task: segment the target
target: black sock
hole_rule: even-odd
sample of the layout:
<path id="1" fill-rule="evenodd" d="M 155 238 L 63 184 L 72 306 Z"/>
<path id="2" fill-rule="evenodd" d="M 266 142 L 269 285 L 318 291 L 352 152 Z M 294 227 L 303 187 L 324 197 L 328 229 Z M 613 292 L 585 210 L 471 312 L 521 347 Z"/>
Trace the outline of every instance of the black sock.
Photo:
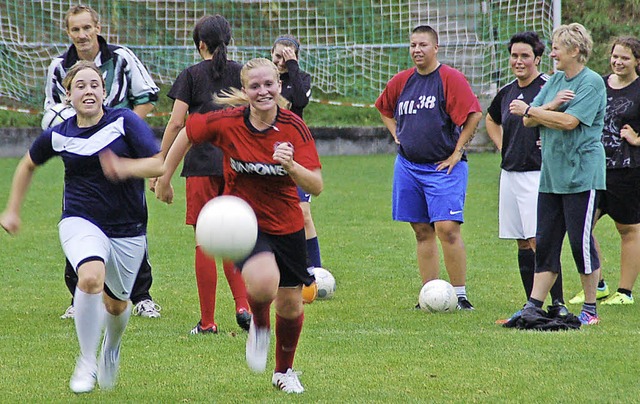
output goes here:
<path id="1" fill-rule="evenodd" d="M 632 297 L 632 291 L 630 290 L 625 289 L 621 288 L 618 288 L 617 292 L 622 293 L 628 296 L 628 297 Z"/>
<path id="2" fill-rule="evenodd" d="M 550 293 L 552 301 L 552 304 L 556 305 L 560 304 L 564 304 L 563 291 L 562 271 L 560 271 L 554 283 L 551 288 Z"/>
<path id="3" fill-rule="evenodd" d="M 518 262 L 522 283 L 525 290 L 526 296 L 528 300 L 530 296 L 533 286 L 534 273 L 535 265 L 535 252 L 531 249 L 518 249 Z"/>
<path id="4" fill-rule="evenodd" d="M 544 302 L 530 297 L 525 305 L 525 309 L 527 307 L 531 307 L 542 308 Z"/>
<path id="5" fill-rule="evenodd" d="M 605 279 L 600 279 L 602 280 L 599 280 L 597 287 L 601 289 L 603 289 L 604 288 L 606 284 L 604 280 Z"/>

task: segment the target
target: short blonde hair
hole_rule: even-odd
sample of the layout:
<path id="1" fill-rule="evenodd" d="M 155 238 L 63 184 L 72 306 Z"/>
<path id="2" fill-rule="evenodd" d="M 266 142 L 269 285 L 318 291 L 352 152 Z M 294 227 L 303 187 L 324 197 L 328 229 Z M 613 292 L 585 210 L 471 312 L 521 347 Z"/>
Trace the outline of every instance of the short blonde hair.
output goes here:
<path id="1" fill-rule="evenodd" d="M 572 24 L 562 25 L 555 29 L 552 36 L 552 42 L 561 44 L 568 49 L 578 49 L 579 52 L 577 60 L 579 63 L 586 64 L 593 50 L 593 41 L 590 33 L 584 26 L 578 23 L 570 23 Z"/>

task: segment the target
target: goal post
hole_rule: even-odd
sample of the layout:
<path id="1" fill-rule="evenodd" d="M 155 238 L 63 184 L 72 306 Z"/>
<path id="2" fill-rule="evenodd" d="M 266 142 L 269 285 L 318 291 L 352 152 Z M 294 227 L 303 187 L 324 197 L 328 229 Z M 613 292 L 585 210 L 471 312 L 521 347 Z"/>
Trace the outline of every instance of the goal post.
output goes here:
<path id="1" fill-rule="evenodd" d="M 232 24 L 233 38 L 229 51 L 230 57 L 240 62 L 259 56 L 268 57 L 273 40 L 286 32 L 295 36 L 301 41 L 301 67 L 312 75 L 314 98 L 371 105 L 394 73 L 412 66 L 408 50 L 408 40 L 411 29 L 419 23 L 429 24 L 438 31 L 440 38 L 439 60 L 463 71 L 479 97 L 491 97 L 499 87 L 510 79 L 506 47 L 509 37 L 518 31 L 533 30 L 549 41 L 559 9 L 559 0 L 430 1 L 426 0 L 345 0 L 338 2 L 331 0 L 304 1 L 282 0 L 88 0 L 84 2 L 97 10 L 101 17 L 102 33 L 109 42 L 129 46 L 144 63 L 158 84 L 170 85 L 183 68 L 200 61 L 191 38 L 191 29 L 202 15 L 220 13 Z M 42 108 L 46 70 L 51 59 L 65 51 L 70 42 L 62 26 L 65 12 L 75 1 L 61 0 L 6 0 L 0 7 L 0 107 L 11 101 L 36 110 Z M 550 58 L 543 58 L 542 70 L 552 70 Z"/>

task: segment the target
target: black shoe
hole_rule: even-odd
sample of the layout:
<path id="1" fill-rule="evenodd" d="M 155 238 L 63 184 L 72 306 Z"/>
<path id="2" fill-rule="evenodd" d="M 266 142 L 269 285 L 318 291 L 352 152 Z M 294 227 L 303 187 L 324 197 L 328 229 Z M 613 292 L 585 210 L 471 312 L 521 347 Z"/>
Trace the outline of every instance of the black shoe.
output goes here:
<path id="1" fill-rule="evenodd" d="M 248 331 L 249 331 L 252 316 L 251 315 L 246 309 L 240 309 L 236 314 L 236 319 L 238 326 L 240 326 L 243 330 Z"/>
<path id="2" fill-rule="evenodd" d="M 475 309 L 468 299 L 460 297 L 458 298 L 457 309 L 460 310 L 475 310 Z"/>
<path id="3" fill-rule="evenodd" d="M 561 303 L 558 303 L 547 306 L 547 311 L 548 315 L 552 318 L 559 317 L 563 318 L 567 317 L 570 313 L 566 306 Z"/>
<path id="4" fill-rule="evenodd" d="M 209 328 L 203 328 L 200 320 L 197 324 L 190 332 L 191 335 L 204 334 L 217 334 L 218 332 L 217 325 L 215 324 Z"/>

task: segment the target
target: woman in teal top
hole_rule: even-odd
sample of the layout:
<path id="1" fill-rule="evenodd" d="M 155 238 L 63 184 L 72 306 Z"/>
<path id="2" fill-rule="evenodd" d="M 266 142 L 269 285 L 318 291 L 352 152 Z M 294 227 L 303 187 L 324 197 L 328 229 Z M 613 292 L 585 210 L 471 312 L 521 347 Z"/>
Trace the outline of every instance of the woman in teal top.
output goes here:
<path id="1" fill-rule="evenodd" d="M 511 113 L 523 116 L 525 127 L 539 126 L 542 146 L 542 160 L 538 207 L 536 267 L 533 290 L 524 310 L 534 310 L 541 307 L 561 268 L 560 257 L 564 235 L 568 234 L 573 256 L 578 269 L 585 294 L 585 300 L 579 318 L 583 325 L 597 324 L 599 320 L 596 310 L 596 288 L 599 278 L 600 264 L 592 234 L 592 230 L 597 204 L 598 190 L 605 190 L 605 153 L 601 140 L 606 104 L 606 91 L 602 77 L 585 66 L 593 47 L 593 42 L 589 33 L 580 23 L 559 26 L 553 33 L 551 57 L 556 61 L 557 73 L 553 75 L 530 105 L 515 99 L 510 106 Z"/>

